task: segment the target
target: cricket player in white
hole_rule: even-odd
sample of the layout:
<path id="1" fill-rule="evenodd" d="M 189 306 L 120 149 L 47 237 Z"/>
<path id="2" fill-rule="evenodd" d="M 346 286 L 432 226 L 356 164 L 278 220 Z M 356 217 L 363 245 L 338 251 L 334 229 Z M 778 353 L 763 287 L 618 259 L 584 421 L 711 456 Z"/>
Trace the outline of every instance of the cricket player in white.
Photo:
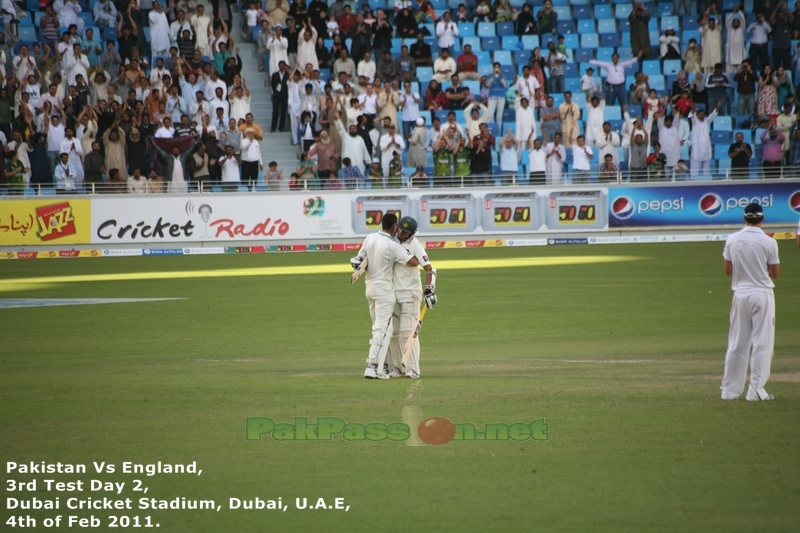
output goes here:
<path id="1" fill-rule="evenodd" d="M 418 323 L 420 311 L 420 304 L 423 294 L 418 268 L 399 264 L 394 266 L 394 287 L 396 298 L 393 320 L 393 336 L 389 347 L 388 360 L 388 368 L 392 369 L 388 376 L 394 378 L 403 376 L 402 368 L 402 351 L 409 338 L 414 332 Z M 396 235 L 401 244 L 419 263 L 426 272 L 426 286 L 424 296 L 426 305 L 431 309 L 437 301 L 435 290 L 436 271 L 431 265 L 424 249 L 419 241 L 414 237 L 418 226 L 416 220 L 411 217 L 404 217 L 398 222 Z M 420 345 L 417 337 L 406 367 L 405 378 L 418 378 L 421 374 L 419 365 Z"/>
<path id="2" fill-rule="evenodd" d="M 723 253 L 725 274 L 732 277 L 733 300 L 730 315 L 730 326 L 724 373 L 721 389 L 722 400 L 736 400 L 744 389 L 749 356 L 750 360 L 750 385 L 746 395 L 747 401 L 772 400 L 773 396 L 763 389 L 769 378 L 774 345 L 775 319 L 774 282 L 780 271 L 777 242 L 762 231 L 761 227 L 764 217 L 760 204 L 752 203 L 745 208 L 746 227 L 728 238 Z"/>
<path id="3" fill-rule="evenodd" d="M 356 271 L 364 259 L 368 259 L 365 285 L 370 314 L 372 321 L 372 335 L 366 369 L 364 374 L 364 378 L 389 379 L 388 374 L 383 371 L 383 365 L 393 333 L 392 315 L 396 300 L 393 283 L 395 264 L 407 265 L 415 267 L 419 265 L 418 260 L 414 257 L 393 238 L 398 218 L 391 213 L 383 216 L 381 231 L 371 234 L 366 238 L 357 256 L 351 259 L 351 264 Z"/>

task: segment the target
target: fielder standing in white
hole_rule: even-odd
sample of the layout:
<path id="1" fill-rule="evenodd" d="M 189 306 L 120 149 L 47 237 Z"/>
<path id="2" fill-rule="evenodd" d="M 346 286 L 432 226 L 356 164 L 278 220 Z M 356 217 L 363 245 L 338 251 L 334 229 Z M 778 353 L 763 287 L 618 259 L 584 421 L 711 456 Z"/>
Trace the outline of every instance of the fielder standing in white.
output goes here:
<path id="1" fill-rule="evenodd" d="M 382 230 L 369 235 L 365 240 L 357 256 L 353 257 L 350 261 L 354 269 L 358 270 L 363 260 L 367 258 L 366 293 L 372 325 L 372 335 L 366 369 L 364 374 L 364 378 L 388 379 L 389 375 L 382 369 L 393 333 L 392 315 L 396 301 L 393 283 L 395 264 L 417 267 L 420 263 L 393 238 L 398 218 L 392 214 L 385 214 L 382 220 Z"/>
<path id="2" fill-rule="evenodd" d="M 402 350 L 409 338 L 415 331 L 420 316 L 420 304 L 423 297 L 422 287 L 418 268 L 400 264 L 394 266 L 394 286 L 396 301 L 393 317 L 393 336 L 390 343 L 388 357 L 388 368 L 392 369 L 388 376 L 393 378 L 402 377 Z M 415 258 L 425 271 L 426 281 L 424 300 L 428 308 L 432 308 L 438 300 L 435 293 L 436 271 L 431 265 L 426 253 L 420 242 L 415 237 L 418 225 L 415 219 L 407 216 L 398 222 L 396 235 L 402 246 Z M 406 368 L 405 377 L 415 379 L 421 375 L 419 362 L 420 346 L 418 337 L 414 343 Z"/>
<path id="3" fill-rule="evenodd" d="M 773 396 L 763 389 L 769 378 L 774 345 L 775 321 L 774 279 L 778 278 L 780 269 L 777 242 L 765 234 L 761 228 L 764 219 L 763 210 L 759 204 L 751 203 L 745 209 L 745 228 L 728 237 L 723 253 L 725 274 L 732 277 L 733 300 L 730 315 L 730 326 L 724 373 L 721 389 L 722 400 L 736 400 L 744 390 L 749 356 L 750 362 L 750 383 L 746 396 L 747 401 L 772 400 Z"/>

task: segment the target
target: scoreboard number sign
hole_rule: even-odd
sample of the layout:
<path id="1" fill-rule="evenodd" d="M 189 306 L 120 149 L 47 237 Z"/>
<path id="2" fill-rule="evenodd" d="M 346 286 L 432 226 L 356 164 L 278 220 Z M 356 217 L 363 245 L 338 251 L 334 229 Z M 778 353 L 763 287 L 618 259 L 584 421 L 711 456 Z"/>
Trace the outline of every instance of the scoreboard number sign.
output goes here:
<path id="1" fill-rule="evenodd" d="M 474 198 L 471 194 L 449 194 L 445 195 L 427 195 L 422 197 L 420 201 L 420 231 L 437 231 L 470 232 L 475 230 L 478 225 L 478 218 Z"/>
<path id="2" fill-rule="evenodd" d="M 605 196 L 601 191 L 563 191 L 554 193 L 549 196 L 548 229 L 568 228 L 577 229 L 600 229 L 606 226 L 607 220 L 607 207 Z"/>

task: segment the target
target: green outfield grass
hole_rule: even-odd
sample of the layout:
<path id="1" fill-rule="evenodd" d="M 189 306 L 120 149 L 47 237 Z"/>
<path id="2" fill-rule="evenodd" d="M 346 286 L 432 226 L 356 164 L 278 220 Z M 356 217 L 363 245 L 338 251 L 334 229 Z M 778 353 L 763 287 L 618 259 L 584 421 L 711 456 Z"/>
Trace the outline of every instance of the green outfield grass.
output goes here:
<path id="1" fill-rule="evenodd" d="M 347 264 L 347 253 L 234 256 L 150 257 L 0 262 L 0 298 L 187 298 L 173 301 L 0 310 L 4 332 L 0 357 L 0 448 L 4 461 L 85 463 L 91 471 L 85 475 L 7 475 L 3 479 L 40 480 L 36 498 L 61 497 L 61 511 L 2 512 L 2 520 L 25 513 L 39 520 L 55 514 L 102 517 L 105 531 L 109 514 L 151 516 L 164 532 L 327 531 L 513 531 L 704 532 L 799 531 L 800 519 L 800 265 L 795 241 L 781 241 L 782 273 L 777 285 L 777 339 L 769 389 L 777 401 L 760 403 L 719 401 L 731 292 L 722 267 L 722 243 L 520 248 L 430 251 L 432 261 L 521 258 L 627 257 L 627 261 L 504 268 L 439 268 L 439 304 L 428 315 L 422 333 L 422 393 L 416 401 L 424 417 L 439 416 L 460 423 L 530 422 L 545 417 L 550 432 L 548 441 L 460 442 L 417 448 L 394 442 L 286 442 L 245 440 L 245 418 L 262 416 L 289 423 L 295 417 L 333 416 L 360 423 L 399 423 L 411 380 L 363 380 L 370 324 L 362 284 L 349 286 L 349 273 L 204 277 L 204 272 L 286 266 Z M 129 489 L 134 478 L 143 479 L 150 498 L 215 499 L 222 511 L 70 511 L 64 508 L 67 497 L 142 497 Z M 92 475 L 92 462 L 198 463 L 203 475 Z M 42 479 L 127 481 L 124 493 L 47 493 Z M 278 499 L 291 506 L 286 512 L 226 510 L 231 497 Z M 350 511 L 294 509 L 295 497 L 344 499 Z M 134 273 L 145 279 L 92 281 L 91 275 Z M 148 279 L 148 272 L 190 272 L 194 277 Z M 83 276 L 80 281 L 35 282 L 35 277 Z"/>

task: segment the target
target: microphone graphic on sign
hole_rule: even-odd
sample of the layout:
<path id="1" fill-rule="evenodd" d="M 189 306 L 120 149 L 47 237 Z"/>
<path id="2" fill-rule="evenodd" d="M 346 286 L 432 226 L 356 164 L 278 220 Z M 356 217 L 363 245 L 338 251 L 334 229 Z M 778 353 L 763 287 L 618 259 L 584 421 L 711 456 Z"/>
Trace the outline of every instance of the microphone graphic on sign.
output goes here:
<path id="1" fill-rule="evenodd" d="M 208 204 L 204 204 L 199 207 L 198 211 L 202 220 L 205 224 L 205 230 L 204 237 L 208 237 L 208 223 L 210 220 L 210 216 L 212 213 L 212 208 Z"/>

